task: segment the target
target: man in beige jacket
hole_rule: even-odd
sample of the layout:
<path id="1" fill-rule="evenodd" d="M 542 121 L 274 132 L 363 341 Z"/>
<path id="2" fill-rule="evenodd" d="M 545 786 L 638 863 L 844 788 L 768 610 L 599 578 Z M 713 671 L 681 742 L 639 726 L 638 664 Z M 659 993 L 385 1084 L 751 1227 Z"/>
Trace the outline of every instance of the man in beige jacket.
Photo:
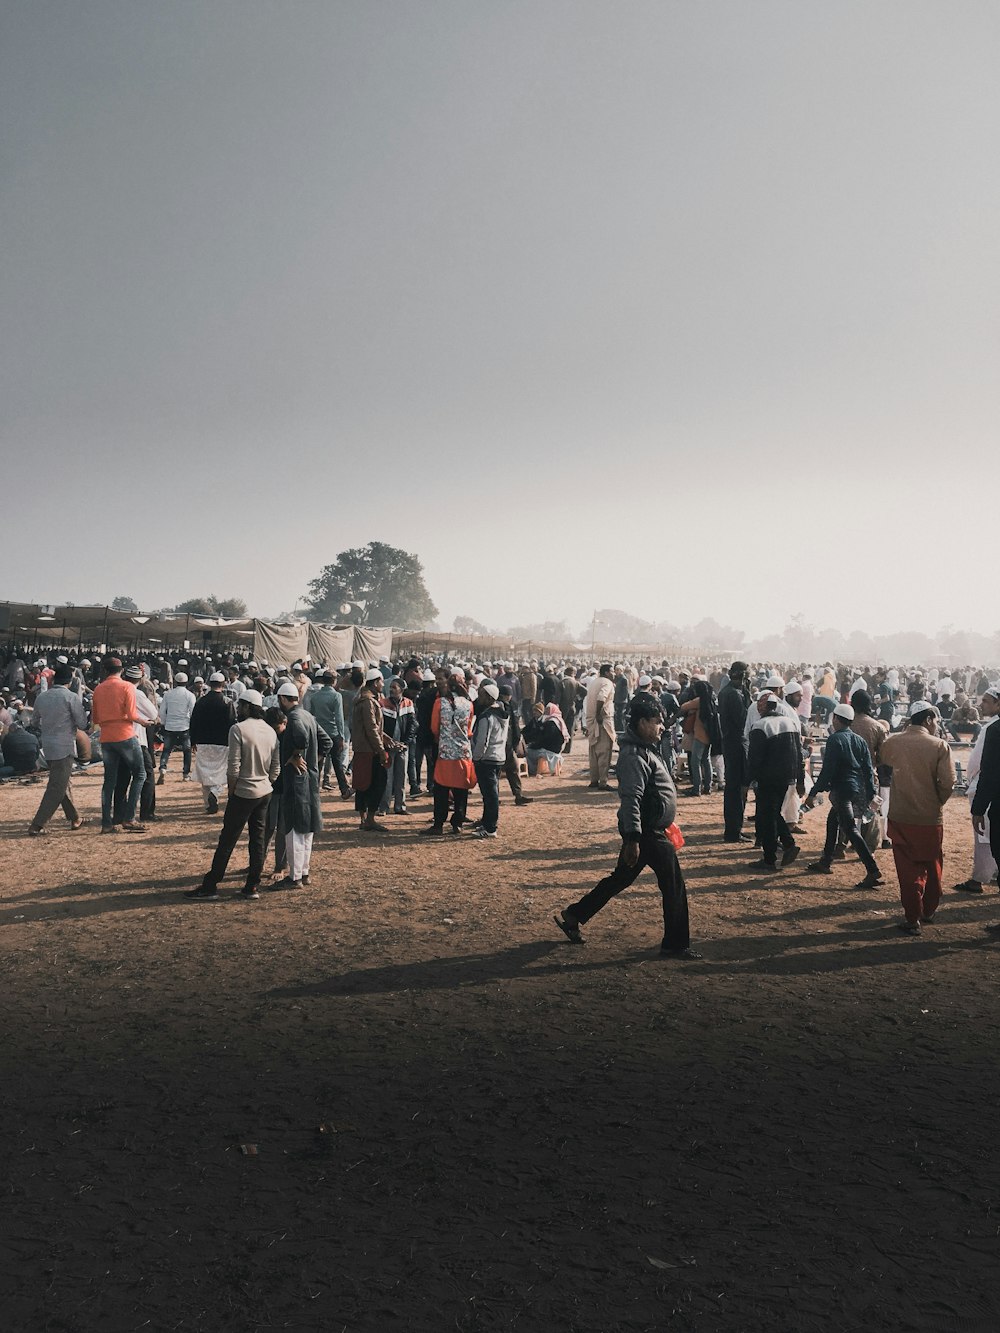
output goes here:
<path id="1" fill-rule="evenodd" d="M 937 735 L 938 709 L 923 699 L 912 704 L 906 730 L 886 738 L 881 746 L 880 763 L 893 768 L 888 826 L 905 917 L 899 928 L 910 934 L 920 934 L 922 925 L 932 922 L 940 900 L 943 862 L 943 808 L 954 788 L 956 776 L 949 745 Z"/>

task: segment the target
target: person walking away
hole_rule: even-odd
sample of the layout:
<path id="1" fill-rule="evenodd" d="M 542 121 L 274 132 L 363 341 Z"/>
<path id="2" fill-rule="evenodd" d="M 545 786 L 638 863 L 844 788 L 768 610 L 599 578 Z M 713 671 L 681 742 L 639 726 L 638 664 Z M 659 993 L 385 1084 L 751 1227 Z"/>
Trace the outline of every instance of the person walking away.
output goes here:
<path id="1" fill-rule="evenodd" d="M 196 780 L 201 784 L 205 812 L 211 815 L 218 814 L 219 799 L 228 788 L 229 733 L 236 720 L 235 706 L 226 692 L 226 677 L 221 671 L 210 674 L 208 692 L 196 701 L 191 715 L 189 732 Z"/>
<path id="2" fill-rule="evenodd" d="M 783 849 L 782 867 L 791 864 L 799 854 L 799 849 L 781 813 L 781 808 L 790 785 L 794 784 L 799 792 L 804 795 L 804 762 L 799 721 L 794 713 L 779 711 L 780 699 L 770 691 L 764 691 L 758 698 L 756 706 L 758 716 L 749 733 L 747 776 L 749 781 L 756 784 L 755 828 L 762 852 L 761 860 L 750 864 L 750 869 L 766 873 L 777 872 L 777 848 L 779 841 Z"/>
<path id="3" fill-rule="evenodd" d="M 164 741 L 160 759 L 158 786 L 163 783 L 169 757 L 175 748 L 181 748 L 183 757 L 183 780 L 191 781 L 191 755 L 190 722 L 195 703 L 195 697 L 187 687 L 187 674 L 182 671 L 175 675 L 175 686 L 164 693 L 160 702 L 160 720 L 162 725 Z"/>
<path id="4" fill-rule="evenodd" d="M 938 710 L 926 700 L 916 700 L 909 708 L 909 725 L 898 734 L 887 737 L 880 752 L 883 762 L 892 768 L 891 809 L 888 826 L 905 918 L 898 925 L 907 934 L 920 935 L 922 925 L 932 923 L 940 901 L 943 863 L 943 809 L 955 786 L 956 774 L 948 743 L 937 735 Z"/>
<path id="5" fill-rule="evenodd" d="M 827 819 L 825 846 L 819 860 L 807 868 L 814 873 L 832 874 L 833 855 L 839 834 L 854 848 L 866 871 L 865 878 L 854 887 L 871 890 L 884 882 L 875 860 L 857 827 L 857 822 L 876 796 L 876 784 L 871 752 L 865 739 L 850 730 L 855 717 L 852 705 L 840 704 L 834 707 L 831 724 L 833 731 L 826 743 L 821 771 L 802 808 L 807 811 L 813 809 L 818 793 L 830 792 L 830 808 Z"/>
<path id="6" fill-rule="evenodd" d="M 230 858 L 244 829 L 249 827 L 249 864 L 242 893 L 244 899 L 257 899 L 264 869 L 267 810 L 280 768 L 279 734 L 264 720 L 263 697 L 258 690 L 245 689 L 236 707 L 237 721 L 230 729 L 227 740 L 227 783 L 228 797 L 216 851 L 210 868 L 198 887 L 185 893 L 188 898 L 202 901 L 219 899 L 218 887 L 225 875 Z"/>
<path id="7" fill-rule="evenodd" d="M 318 726 L 331 738 L 332 746 L 324 761 L 321 786 L 323 790 L 332 790 L 330 779 L 331 768 L 335 776 L 341 797 L 346 800 L 350 798 L 351 792 L 344 767 L 344 759 L 346 744 L 344 701 L 342 695 L 336 688 L 336 674 L 327 668 L 322 674 L 318 688 L 308 691 L 303 700 L 303 706 L 315 719 Z"/>
<path id="8" fill-rule="evenodd" d="M 689 916 L 685 882 L 674 847 L 667 835 L 676 815 L 676 794 L 671 776 L 659 750 L 663 729 L 662 709 L 651 695 L 633 704 L 628 726 L 621 743 L 618 765 L 620 807 L 617 823 L 622 842 L 616 868 L 586 895 L 554 916 L 555 925 L 574 943 L 583 943 L 580 927 L 588 922 L 615 896 L 632 885 L 646 866 L 653 870 L 662 898 L 663 928 L 660 955 L 664 959 L 696 960 L 702 956 L 690 947 Z"/>
<path id="9" fill-rule="evenodd" d="M 32 836 L 40 835 L 57 808 L 61 807 L 72 829 L 79 829 L 84 822 L 74 804 L 71 779 L 76 756 L 77 732 L 86 730 L 87 720 L 80 697 L 69 688 L 73 670 L 68 666 L 59 666 L 55 673 L 52 686 L 38 697 L 34 710 L 34 725 L 40 733 L 41 746 L 48 765 L 48 781 L 39 806 L 27 829 Z"/>

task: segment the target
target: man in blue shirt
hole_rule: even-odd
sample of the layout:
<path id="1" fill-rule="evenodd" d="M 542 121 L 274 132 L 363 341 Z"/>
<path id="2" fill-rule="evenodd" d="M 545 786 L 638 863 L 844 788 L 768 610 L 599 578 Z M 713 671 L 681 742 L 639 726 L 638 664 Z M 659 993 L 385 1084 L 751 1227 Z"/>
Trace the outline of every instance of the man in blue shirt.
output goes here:
<path id="1" fill-rule="evenodd" d="M 826 744 L 821 772 L 802 808 L 812 810 L 817 795 L 823 791 L 830 791 L 830 805 L 824 850 L 819 860 L 807 868 L 814 873 L 832 874 L 832 859 L 839 829 L 857 853 L 866 871 L 866 877 L 854 887 L 861 889 L 873 888 L 884 883 L 876 862 L 857 828 L 856 821 L 869 806 L 876 793 L 875 777 L 869 747 L 862 737 L 850 730 L 855 713 L 849 704 L 839 704 L 833 709 L 831 734 Z"/>

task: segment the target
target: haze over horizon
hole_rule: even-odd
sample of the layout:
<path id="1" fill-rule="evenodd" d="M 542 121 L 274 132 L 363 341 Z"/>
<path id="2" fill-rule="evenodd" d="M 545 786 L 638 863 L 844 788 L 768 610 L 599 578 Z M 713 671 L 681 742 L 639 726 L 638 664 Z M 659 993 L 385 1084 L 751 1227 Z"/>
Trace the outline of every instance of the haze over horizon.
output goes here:
<path id="1" fill-rule="evenodd" d="M 338 552 L 378 539 L 418 554 L 444 629 L 460 614 L 503 626 L 566 618 L 575 631 L 602 605 L 684 626 L 709 615 L 754 637 L 781 630 L 796 610 L 814 624 L 875 633 L 955 627 L 992 636 L 1000 622 L 987 580 L 999 553 L 988 498 L 1000 480 L 1000 244 L 1000 8 L 983 0 L 739 4 L 547 0 L 491 5 L 222 0 L 161 6 L 114 0 L 46 4 L 10 0 L 0 40 L 0 113 L 3 117 L 0 440 L 12 487 L 3 521 L 10 559 L 0 599 L 102 603 L 126 593 L 147 610 L 208 592 L 241 597 L 260 616 L 290 610 Z"/>

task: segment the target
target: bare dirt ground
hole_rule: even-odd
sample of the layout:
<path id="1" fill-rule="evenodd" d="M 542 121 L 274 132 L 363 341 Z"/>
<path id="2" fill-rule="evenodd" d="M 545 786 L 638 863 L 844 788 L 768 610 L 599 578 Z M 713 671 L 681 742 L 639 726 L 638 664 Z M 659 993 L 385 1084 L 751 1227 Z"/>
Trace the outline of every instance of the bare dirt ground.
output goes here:
<path id="1" fill-rule="evenodd" d="M 822 879 L 803 872 L 820 843 L 825 809 L 807 817 L 806 854 L 781 878 L 759 882 L 744 869 L 754 851 L 721 844 L 721 797 L 681 803 L 696 963 L 660 962 L 659 894 L 648 874 L 588 926 L 583 948 L 563 940 L 550 918 L 613 865 L 615 798 L 588 792 L 577 753 L 562 778 L 532 781 L 533 806 L 503 805 L 500 840 L 418 839 L 426 797 L 384 837 L 360 841 L 349 806 L 326 797 L 327 831 L 317 839 L 311 889 L 204 905 L 182 898 L 208 865 L 219 823 L 201 814 L 197 788 L 172 775 L 160 790 L 162 819 L 146 837 L 99 838 L 94 823 L 74 835 L 58 814 L 46 838 L 21 837 L 42 787 L 0 788 L 4 1172 L 0 1324 L 5 1330 L 317 1330 L 352 1333 L 410 1330 L 738 1331 L 995 1330 L 1000 1326 L 1000 1169 L 996 1155 L 998 951 L 982 924 L 1000 917 L 995 887 L 977 899 L 947 892 L 937 923 L 916 940 L 898 934 L 895 886 L 859 894 L 854 860 Z M 964 798 L 948 807 L 946 883 L 967 877 L 971 840 Z M 100 778 L 77 780 L 82 807 L 95 815 Z"/>

